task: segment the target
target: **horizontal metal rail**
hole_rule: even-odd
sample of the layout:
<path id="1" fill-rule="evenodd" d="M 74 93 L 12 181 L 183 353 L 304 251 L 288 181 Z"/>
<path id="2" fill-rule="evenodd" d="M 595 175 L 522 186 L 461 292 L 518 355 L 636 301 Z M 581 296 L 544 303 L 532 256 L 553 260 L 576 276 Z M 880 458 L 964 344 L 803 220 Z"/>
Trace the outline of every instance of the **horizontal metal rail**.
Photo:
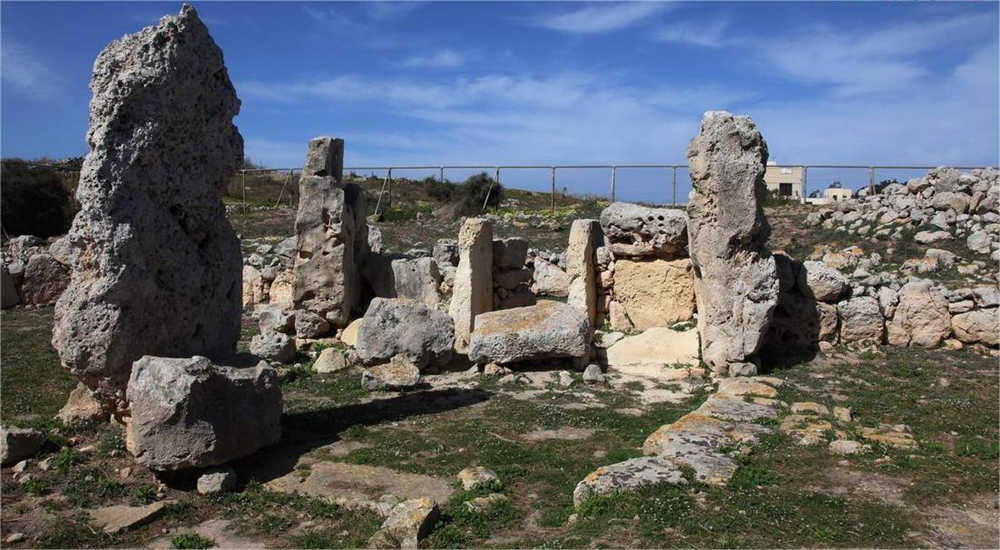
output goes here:
<path id="1" fill-rule="evenodd" d="M 630 164 L 516 164 L 507 165 L 499 164 L 411 165 L 377 166 L 365 166 L 343 167 L 344 171 L 388 171 L 380 191 L 375 214 L 378 214 L 382 204 L 390 205 L 393 179 L 393 171 L 437 170 L 439 181 L 444 181 L 445 170 L 493 170 L 495 182 L 500 182 L 501 170 L 551 170 L 551 178 L 552 210 L 555 211 L 556 193 L 556 171 L 578 169 L 610 169 L 610 200 L 614 202 L 616 195 L 617 169 L 666 169 L 672 171 L 672 204 L 677 205 L 677 169 L 687 169 L 687 164 L 634 163 Z M 929 170 L 946 164 L 928 165 L 879 165 L 845 164 L 776 164 L 767 166 L 771 168 L 802 168 L 802 194 L 801 201 L 805 202 L 808 192 L 808 177 L 809 169 L 862 169 L 869 171 L 869 186 L 874 187 L 876 180 L 876 173 L 880 170 Z M 272 169 L 241 169 L 245 197 L 245 175 L 249 173 L 268 172 L 290 172 L 301 171 L 301 168 L 276 168 Z M 955 169 L 966 170 L 982 168 L 982 166 L 950 166 Z M 484 202 L 483 210 L 485 211 L 492 188 L 492 184 Z"/>

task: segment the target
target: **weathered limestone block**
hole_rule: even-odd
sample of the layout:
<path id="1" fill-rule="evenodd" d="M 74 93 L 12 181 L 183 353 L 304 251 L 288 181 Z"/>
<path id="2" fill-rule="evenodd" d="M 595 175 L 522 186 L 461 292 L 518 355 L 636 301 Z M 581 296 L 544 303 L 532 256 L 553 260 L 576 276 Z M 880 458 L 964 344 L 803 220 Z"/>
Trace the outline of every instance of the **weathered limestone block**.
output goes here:
<path id="1" fill-rule="evenodd" d="M 478 315 L 493 310 L 493 282 L 492 278 L 493 248 L 493 226 L 490 220 L 479 218 L 468 218 L 462 225 L 459 236 L 459 261 L 454 278 L 452 298 L 448 312 L 454 321 L 455 350 L 461 353 L 467 353 L 470 335 L 475 327 L 475 320 Z"/>
<path id="2" fill-rule="evenodd" d="M 715 111 L 704 114 L 700 134 L 692 140 L 687 151 L 688 163 L 693 185 L 688 211 L 689 250 L 695 273 L 695 286 L 703 360 L 720 374 L 728 373 L 730 364 L 744 365 L 755 362 L 777 302 L 779 286 L 775 262 L 764 247 L 770 230 L 759 201 L 764 192 L 763 176 L 768 153 L 765 141 L 751 119 L 721 111 Z"/>
<path id="3" fill-rule="evenodd" d="M 616 301 L 622 305 L 634 328 L 641 330 L 658 326 L 668 326 L 675 323 L 690 320 L 693 316 L 695 307 L 694 276 L 690 259 L 684 258 L 670 261 L 659 259 L 644 261 L 620 260 L 616 261 L 613 288 Z"/>
<path id="4" fill-rule="evenodd" d="M 362 271 L 364 278 L 375 297 L 392 298 L 407 298 L 421 303 L 429 307 L 436 307 L 441 301 L 441 288 L 442 277 L 436 261 L 430 257 L 410 258 L 397 254 L 369 254 Z"/>
<path id="5" fill-rule="evenodd" d="M 86 386 L 81 383 L 75 389 L 71 391 L 66 403 L 59 412 L 57 416 L 62 422 L 64 426 L 72 426 L 84 424 L 91 422 L 106 421 L 108 416 L 102 409 L 101 404 L 93 397 L 92 393 Z"/>
<path id="6" fill-rule="evenodd" d="M 405 355 L 420 369 L 430 365 L 446 365 L 452 358 L 456 332 L 454 323 L 448 315 L 413 301 L 405 299 L 373 298 L 359 327 L 356 347 L 359 357 L 367 364 L 388 362 L 394 355 Z"/>
<path id="7" fill-rule="evenodd" d="M 839 316 L 836 305 L 817 301 L 794 292 L 780 292 L 778 299 L 778 303 L 774 311 L 765 345 L 768 357 L 786 355 L 790 351 L 816 350 L 820 341 L 836 342 L 838 337 Z"/>
<path id="8" fill-rule="evenodd" d="M 802 265 L 802 269 L 798 271 L 798 279 L 797 284 L 800 291 L 807 296 L 823 302 L 836 302 L 850 292 L 850 280 L 838 270 L 828 266 L 820 261 L 804 261 Z"/>
<path id="9" fill-rule="evenodd" d="M 558 297 L 564 297 L 568 296 L 569 288 L 569 276 L 565 271 L 556 265 L 542 258 L 536 257 L 533 263 L 533 281 L 531 289 L 536 295 L 544 295 Z"/>
<path id="10" fill-rule="evenodd" d="M 296 352 L 296 348 L 295 339 L 286 334 L 274 331 L 264 331 L 252 337 L 249 347 L 249 352 L 260 358 L 273 362 L 282 363 L 290 363 L 294 357 Z"/>
<path id="11" fill-rule="evenodd" d="M 173 470 L 185 468 L 214 466 L 251 454 L 260 448 L 279 441 L 281 432 L 282 395 L 276 372 L 271 367 L 237 368 L 215 366 L 206 357 L 168 358 L 144 356 L 134 364 L 126 393 L 133 416 L 126 428 L 126 446 L 139 463 L 155 470 Z"/>
<path id="12" fill-rule="evenodd" d="M 271 283 L 268 294 L 269 302 L 273 304 L 289 304 L 293 303 L 294 297 L 294 279 L 295 281 L 294 271 L 288 270 L 279 273 Z"/>
<path id="13" fill-rule="evenodd" d="M 979 309 L 952 316 L 951 325 L 956 337 L 964 343 L 982 343 L 989 346 L 996 347 L 1000 341 L 1000 326 L 998 326 L 998 308 Z"/>
<path id="14" fill-rule="evenodd" d="M 268 301 L 268 293 L 271 285 L 263 280 L 260 270 L 250 265 L 244 265 L 242 270 L 243 286 L 241 303 L 244 308 Z"/>
<path id="15" fill-rule="evenodd" d="M 31 256 L 24 270 L 23 281 L 21 285 L 20 298 L 26 304 L 46 305 L 56 302 L 70 283 L 70 270 L 48 253 L 41 253 Z"/>
<path id="16" fill-rule="evenodd" d="M 243 140 L 232 121 L 241 107 L 224 65 L 222 53 L 191 6 L 185 4 L 177 17 L 165 17 L 156 25 L 114 41 L 97 56 L 91 82 L 90 125 L 87 136 L 90 151 L 83 163 L 77 194 L 81 206 L 68 235 L 74 258 L 70 284 L 56 305 L 53 343 L 64 366 L 95 392 L 95 396 L 110 409 L 122 412 L 125 389 L 133 363 L 143 355 L 189 356 L 199 354 L 219 360 L 234 354 L 240 326 L 242 261 L 239 243 L 228 221 L 221 198 L 230 175 L 242 161 Z"/>
<path id="17" fill-rule="evenodd" d="M 476 319 L 476 327 L 471 336 L 468 353 L 470 361 L 484 364 L 491 362 L 502 364 L 551 358 L 583 358 L 589 354 L 590 326 L 585 313 L 564 303 L 542 300 L 535 305 L 480 314 Z"/>
<path id="18" fill-rule="evenodd" d="M 899 300 L 892 318 L 886 325 L 888 344 L 900 346 L 908 346 L 935 347 L 951 333 L 951 319 L 948 309 L 948 300 L 941 290 L 928 281 L 916 281 L 905 284 L 899 291 Z"/>
<path id="19" fill-rule="evenodd" d="M 687 257 L 687 216 L 683 210 L 671 208 L 652 208 L 630 203 L 617 202 L 610 205 L 602 211 L 600 218 L 601 228 L 615 258 L 658 258 L 670 260 Z"/>
<path id="20" fill-rule="evenodd" d="M 326 136 L 320 136 L 310 140 L 307 146 L 306 161 L 302 172 L 303 176 L 331 177 L 338 180 L 342 180 L 343 165 L 344 143 L 342 139 Z"/>
<path id="21" fill-rule="evenodd" d="M 512 238 L 500 239 L 493 240 L 493 267 L 495 271 L 518 269 L 522 268 L 526 261 L 528 246 L 527 240 L 517 237 Z"/>
<path id="22" fill-rule="evenodd" d="M 597 318 L 597 281 L 594 252 L 603 240 L 600 225 L 597 220 L 579 219 L 572 222 L 566 253 L 566 272 L 569 280 L 567 304 L 584 312 L 587 316 L 591 327 L 596 326 Z"/>
<path id="23" fill-rule="evenodd" d="M 298 237 L 298 251 L 295 261 L 294 301 L 297 309 L 302 309 L 323 317 L 334 326 L 341 327 L 347 324 L 352 309 L 360 300 L 360 275 L 354 252 L 355 234 L 358 230 L 351 210 L 348 205 L 351 201 L 348 191 L 337 177 L 302 176 L 299 184 L 300 195 L 295 227 Z"/>
<path id="24" fill-rule="evenodd" d="M 862 296 L 849 299 L 836 305 L 840 318 L 840 338 L 842 342 L 871 341 L 882 343 L 884 328 L 884 320 L 878 299 L 870 296 Z"/>
<path id="25" fill-rule="evenodd" d="M 40 431 L 30 428 L 2 427 L 0 431 L 0 464 L 6 466 L 34 456 L 38 453 L 45 441 L 45 435 Z"/>

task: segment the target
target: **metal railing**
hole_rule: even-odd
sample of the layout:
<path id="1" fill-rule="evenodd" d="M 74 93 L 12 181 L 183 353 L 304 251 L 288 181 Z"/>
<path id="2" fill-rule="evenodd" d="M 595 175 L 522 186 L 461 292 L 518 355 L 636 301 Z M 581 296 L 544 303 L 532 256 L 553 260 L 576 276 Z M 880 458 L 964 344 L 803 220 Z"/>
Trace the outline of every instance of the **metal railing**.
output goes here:
<path id="1" fill-rule="evenodd" d="M 393 171 L 438 171 L 438 180 L 444 182 L 446 170 L 492 170 L 494 174 L 494 183 L 500 183 L 502 170 L 520 170 L 524 169 L 549 170 L 551 174 L 551 208 L 555 212 L 557 191 L 557 170 L 592 169 L 609 169 L 609 197 L 611 202 L 615 202 L 617 189 L 617 169 L 662 169 L 670 171 L 671 195 L 671 204 L 677 206 L 677 169 L 687 169 L 688 164 L 576 164 L 554 165 L 501 165 L 493 164 L 364 166 L 344 167 L 344 171 L 387 171 L 379 193 L 375 213 L 379 213 L 383 203 L 387 205 L 391 204 L 393 177 Z M 926 165 L 865 165 L 843 164 L 783 164 L 779 165 L 768 165 L 769 168 L 800 168 L 802 172 L 802 193 L 801 202 L 805 202 L 808 195 L 808 169 L 863 169 L 869 172 L 868 185 L 873 188 L 877 182 L 877 171 L 882 170 L 929 170 L 946 164 Z M 244 213 L 246 209 L 246 174 L 258 172 L 288 172 L 290 177 L 284 182 L 275 207 L 279 204 L 285 188 L 292 179 L 295 171 L 301 171 L 301 168 L 278 168 L 274 169 L 256 169 L 240 170 L 243 188 Z M 950 166 L 955 169 L 968 170 L 982 168 L 984 166 Z M 492 189 L 492 184 L 483 206 L 484 212 Z"/>

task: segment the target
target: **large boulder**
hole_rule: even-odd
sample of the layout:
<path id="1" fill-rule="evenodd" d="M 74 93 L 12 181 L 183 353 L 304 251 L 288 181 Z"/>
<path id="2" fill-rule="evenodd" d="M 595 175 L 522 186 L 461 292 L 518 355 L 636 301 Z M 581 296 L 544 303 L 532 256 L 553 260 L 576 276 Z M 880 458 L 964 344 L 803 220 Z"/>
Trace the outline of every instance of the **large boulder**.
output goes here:
<path id="1" fill-rule="evenodd" d="M 766 143 L 750 117 L 734 116 L 722 110 L 704 114 L 699 135 L 692 140 L 687 151 L 688 164 L 693 186 L 688 209 L 688 245 L 695 275 L 695 287 L 703 360 L 717 372 L 727 374 L 733 365 L 741 373 L 751 372 L 769 325 L 777 301 L 779 285 L 774 258 L 767 252 L 765 244 L 771 231 L 759 202 L 765 191 L 763 178 L 768 154 Z"/>
<path id="2" fill-rule="evenodd" d="M 20 299 L 26 304 L 46 305 L 56 302 L 70 283 L 70 272 L 68 268 L 49 254 L 42 253 L 31 256 L 24 270 L 23 281 L 21 285 Z"/>
<path id="3" fill-rule="evenodd" d="M 884 331 L 884 320 L 878 299 L 870 296 L 859 296 L 842 302 L 837 305 L 840 321 L 840 338 L 842 342 L 871 341 L 881 344 Z"/>
<path id="4" fill-rule="evenodd" d="M 191 6 L 183 5 L 179 15 L 112 42 L 97 56 L 91 82 L 90 125 L 86 139 L 90 150 L 83 163 L 77 193 L 81 208 L 67 236 L 73 249 L 71 282 L 56 304 L 53 343 L 64 366 L 85 383 L 108 408 L 121 410 L 125 405 L 125 389 L 133 363 L 143 355 L 204 356 L 219 360 L 234 354 L 240 329 L 242 260 L 239 242 L 229 222 L 221 199 L 231 175 L 242 162 L 243 140 L 232 121 L 241 107 L 223 61 L 222 53 Z"/>
<path id="5" fill-rule="evenodd" d="M 430 365 L 446 365 L 452 358 L 456 330 L 452 319 L 446 314 L 410 300 L 398 299 L 373 298 L 359 327 L 356 349 L 361 360 L 368 364 L 388 362 L 394 355 L 405 355 L 420 369 Z"/>
<path id="6" fill-rule="evenodd" d="M 449 313 L 454 322 L 454 343 L 456 351 L 463 353 L 467 351 L 470 337 L 477 315 L 493 310 L 493 227 L 492 221 L 481 218 L 469 218 L 464 221 L 460 230 L 458 242 L 459 252 L 459 262 L 455 273 Z"/>
<path id="7" fill-rule="evenodd" d="M 126 394 L 133 415 L 126 428 L 126 446 L 139 463 L 155 470 L 172 470 L 219 465 L 248 455 L 279 440 L 281 433 L 282 394 L 275 370 L 270 367 L 236 368 L 213 365 L 206 357 L 172 358 L 145 356 L 134 363 Z"/>
<path id="8" fill-rule="evenodd" d="M 615 202 L 603 210 L 600 216 L 601 228 L 615 258 L 660 258 L 669 260 L 687 256 L 687 216 L 682 210 L 671 208 L 652 208 L 630 203 Z"/>
<path id="9" fill-rule="evenodd" d="M 476 327 L 471 336 L 468 355 L 473 362 L 503 364 L 552 358 L 585 358 L 589 353 L 590 326 L 585 313 L 564 303 L 542 300 L 535 305 L 480 314 L 476 319 Z"/>
<path id="10" fill-rule="evenodd" d="M 357 184 L 344 184 L 342 177 L 343 153 L 344 140 L 321 136 L 310 141 L 306 162 L 315 167 L 304 171 L 299 183 L 299 200 L 295 223 L 297 238 L 297 252 L 294 265 L 294 301 L 297 309 L 308 311 L 325 319 L 332 328 L 341 328 L 349 322 L 351 313 L 361 302 L 361 263 L 368 250 L 363 190 Z M 325 161 L 320 162 L 320 154 L 325 155 Z"/>
<path id="11" fill-rule="evenodd" d="M 890 345 L 905 346 L 935 347 L 951 333 L 951 320 L 948 308 L 949 303 L 944 292 L 929 281 L 915 281 L 906 284 L 899 291 L 899 300 L 891 320 L 887 324 L 887 340 Z"/>
<path id="12" fill-rule="evenodd" d="M 619 260 L 615 262 L 613 289 L 616 301 L 622 305 L 634 328 L 640 330 L 658 326 L 668 326 L 677 322 L 689 320 L 693 317 L 695 306 L 694 277 L 691 260 L 685 258 L 671 261 L 659 259 L 648 261 Z"/>
<path id="13" fill-rule="evenodd" d="M 844 274 L 820 261 L 804 261 L 801 268 L 798 272 L 797 284 L 800 291 L 807 296 L 823 302 L 836 302 L 850 292 L 850 280 Z"/>
<path id="14" fill-rule="evenodd" d="M 519 237 L 502 239 L 493 239 L 493 267 L 495 271 L 519 269 L 523 267 L 526 261 L 528 246 L 528 241 Z"/>
<path id="15" fill-rule="evenodd" d="M 966 343 L 981 343 L 989 346 L 996 347 L 1000 341 L 1000 326 L 998 326 L 998 308 L 979 309 L 952 316 L 951 325 L 956 338 Z"/>

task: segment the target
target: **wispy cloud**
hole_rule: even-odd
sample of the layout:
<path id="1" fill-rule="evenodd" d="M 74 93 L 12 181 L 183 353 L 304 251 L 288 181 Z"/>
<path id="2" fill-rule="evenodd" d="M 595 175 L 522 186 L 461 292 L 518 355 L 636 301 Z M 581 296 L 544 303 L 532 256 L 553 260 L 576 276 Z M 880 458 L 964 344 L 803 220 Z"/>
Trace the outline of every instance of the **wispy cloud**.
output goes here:
<path id="1" fill-rule="evenodd" d="M 405 16 L 422 7 L 426 3 L 424 2 L 377 1 L 379 2 L 367 2 L 365 6 L 371 18 L 379 20 L 393 19 Z"/>
<path id="2" fill-rule="evenodd" d="M 465 61 L 465 56 L 459 52 L 448 49 L 440 50 L 429 56 L 417 56 L 408 58 L 403 62 L 403 66 L 415 68 L 455 68 L 461 66 Z"/>
<path id="3" fill-rule="evenodd" d="M 995 25 L 995 17 L 989 14 L 956 16 L 946 19 L 941 18 L 880 28 L 874 32 L 870 29 L 847 29 L 818 25 L 787 38 L 753 38 L 751 45 L 774 67 L 790 78 L 809 84 L 831 84 L 835 95 L 847 97 L 862 94 L 906 90 L 919 80 L 932 74 L 917 55 L 926 51 L 979 39 Z"/>
<path id="4" fill-rule="evenodd" d="M 22 93 L 44 99 L 50 98 L 58 94 L 62 81 L 57 72 L 26 46 L 12 39 L 5 37 L 2 46 L 2 80 L 4 84 Z"/>
<path id="5" fill-rule="evenodd" d="M 658 41 L 690 44 L 699 46 L 716 48 L 725 45 L 726 33 L 731 23 L 727 20 L 717 20 L 705 23 L 698 23 L 691 21 L 679 22 L 668 25 L 659 30 L 654 36 Z"/>
<path id="6" fill-rule="evenodd" d="M 601 33 L 619 30 L 629 27 L 655 15 L 674 8 L 672 4 L 660 2 L 630 2 L 626 3 L 604 3 L 597 5 L 590 5 L 569 11 L 541 16 L 531 20 L 532 25 L 568 33 Z"/>

